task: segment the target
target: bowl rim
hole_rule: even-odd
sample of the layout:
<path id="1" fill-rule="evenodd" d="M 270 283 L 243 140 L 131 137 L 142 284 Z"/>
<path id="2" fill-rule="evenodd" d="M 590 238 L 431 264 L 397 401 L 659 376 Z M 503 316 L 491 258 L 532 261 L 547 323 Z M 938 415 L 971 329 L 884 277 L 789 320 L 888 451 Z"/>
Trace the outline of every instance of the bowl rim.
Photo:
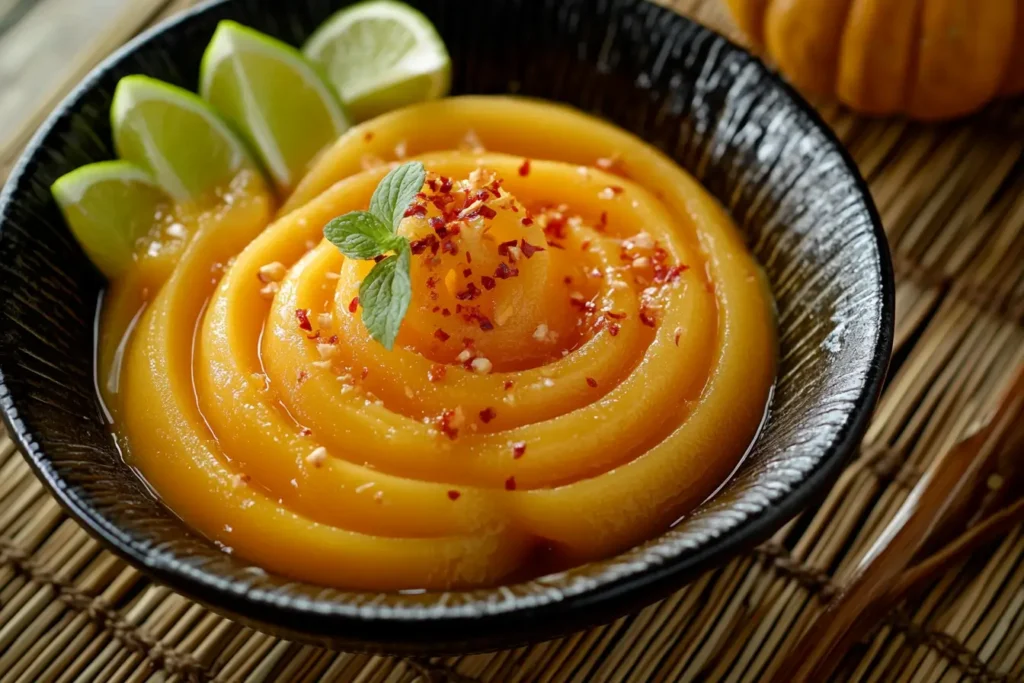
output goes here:
<path id="1" fill-rule="evenodd" d="M 555 637 L 608 622 L 636 607 L 661 599 L 702 572 L 720 566 L 723 561 L 764 540 L 834 482 L 864 437 L 885 381 L 895 335 L 895 283 L 892 258 L 882 222 L 868 186 L 849 151 L 813 106 L 760 58 L 718 32 L 665 6 L 660 10 L 676 14 L 698 31 L 749 57 L 772 87 L 781 91 L 839 155 L 844 169 L 870 218 L 872 242 L 878 254 L 878 277 L 881 293 L 878 328 L 862 389 L 852 402 L 854 408 L 813 469 L 771 504 L 688 553 L 614 578 L 604 579 L 585 589 L 547 601 L 472 611 L 454 607 L 418 613 L 363 605 L 318 601 L 289 599 L 187 566 L 179 557 L 170 563 L 160 556 L 168 551 L 139 547 L 85 499 L 68 487 L 19 417 L 3 371 L 0 367 L 0 418 L 32 471 L 69 515 L 108 550 L 157 581 L 219 613 L 254 627 L 300 641 L 322 644 L 344 643 L 350 649 L 414 655 L 428 649 L 433 654 L 485 651 Z M 27 143 L 0 192 L 0 233 L 12 200 L 32 159 L 54 126 L 103 75 L 152 39 L 235 0 L 206 0 L 153 26 L 132 38 L 95 65 L 53 109 Z M 379 592 L 350 591 L 367 595 L 393 595 Z M 423 623 L 430 621 L 430 633 L 423 633 Z"/>

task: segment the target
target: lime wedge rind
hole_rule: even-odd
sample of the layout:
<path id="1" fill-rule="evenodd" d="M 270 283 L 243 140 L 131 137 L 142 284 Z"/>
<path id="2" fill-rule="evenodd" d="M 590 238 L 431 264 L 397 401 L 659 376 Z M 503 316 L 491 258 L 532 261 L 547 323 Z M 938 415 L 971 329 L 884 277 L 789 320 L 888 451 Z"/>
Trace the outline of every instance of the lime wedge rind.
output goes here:
<path id="1" fill-rule="evenodd" d="M 131 75 L 120 79 L 111 106 L 111 119 L 115 147 L 120 157 L 146 170 L 167 193 L 178 200 L 192 200 L 227 184 L 242 170 L 256 166 L 245 144 L 212 107 L 194 93 L 147 76 Z M 174 135 L 182 139 L 175 140 L 169 137 Z"/>
<path id="2" fill-rule="evenodd" d="M 347 106 L 362 119 L 378 114 L 389 108 L 442 97 L 448 93 L 451 77 L 451 62 L 443 41 L 427 17 L 407 4 L 393 0 L 369 0 L 338 11 L 322 24 L 307 41 L 303 48 L 303 54 L 323 69 Z M 369 27 L 375 24 L 408 34 L 414 46 L 393 63 L 380 64 L 388 59 L 388 32 L 385 28 L 374 44 L 374 36 Z M 408 92 L 399 97 L 403 84 L 408 84 Z M 428 84 L 426 89 L 421 89 L 421 83 L 425 78 Z"/>
<path id="3" fill-rule="evenodd" d="M 51 185 L 51 192 L 73 234 L 92 262 L 109 278 L 114 278 L 123 272 L 133 260 L 137 241 L 148 232 L 160 206 L 168 201 L 167 196 L 146 171 L 127 161 L 104 161 L 83 166 L 60 177 Z"/>
<path id="4" fill-rule="evenodd" d="M 234 124 L 257 152 L 279 188 L 286 191 L 296 184 L 316 152 L 332 142 L 350 127 L 348 116 L 339 98 L 317 68 L 292 46 L 235 22 L 226 20 L 220 22 L 202 60 L 199 91 L 202 98 L 219 110 Z M 273 102 L 268 97 L 275 98 L 278 105 L 292 101 L 303 104 L 303 120 L 273 120 Z M 302 145 L 287 139 L 288 134 L 300 130 L 305 138 Z M 290 78 L 274 80 L 274 75 L 268 71 L 283 67 Z M 319 129 L 310 126 L 310 121 L 320 121 Z M 227 78 L 229 87 L 223 86 Z"/>

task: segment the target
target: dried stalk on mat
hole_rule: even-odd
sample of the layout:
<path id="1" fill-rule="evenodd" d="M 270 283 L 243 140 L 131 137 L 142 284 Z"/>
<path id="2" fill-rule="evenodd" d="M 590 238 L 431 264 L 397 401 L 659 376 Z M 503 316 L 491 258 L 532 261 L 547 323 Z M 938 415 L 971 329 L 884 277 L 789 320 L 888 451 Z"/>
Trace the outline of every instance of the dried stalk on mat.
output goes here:
<path id="1" fill-rule="evenodd" d="M 898 589 L 909 588 L 929 573 L 928 564 L 910 577 L 909 584 L 899 578 L 921 549 L 965 502 L 975 498 L 997 456 L 1000 436 L 1024 414 L 1024 366 L 1021 366 L 994 410 L 980 421 L 972 423 L 959 441 L 931 464 L 883 532 L 862 559 L 845 589 L 829 603 L 825 610 L 811 625 L 772 678 L 777 683 L 829 680 L 846 651 L 891 608 Z M 969 545 L 974 541 L 962 539 L 960 545 Z M 1011 508 L 1010 520 L 1016 519 Z M 990 530 L 991 524 L 980 529 Z"/>

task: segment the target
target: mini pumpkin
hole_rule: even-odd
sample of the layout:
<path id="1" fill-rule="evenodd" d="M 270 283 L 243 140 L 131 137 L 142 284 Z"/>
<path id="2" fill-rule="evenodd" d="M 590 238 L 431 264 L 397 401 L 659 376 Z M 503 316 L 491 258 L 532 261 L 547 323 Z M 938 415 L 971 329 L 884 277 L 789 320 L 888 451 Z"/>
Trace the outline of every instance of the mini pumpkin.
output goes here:
<path id="1" fill-rule="evenodd" d="M 921 120 L 948 119 L 975 111 L 997 97 L 1024 93 L 1024 0 L 726 0 L 739 27 L 748 35 L 755 48 L 762 50 L 797 87 L 811 94 L 835 95 L 842 102 L 860 113 L 884 115 L 902 113 Z"/>

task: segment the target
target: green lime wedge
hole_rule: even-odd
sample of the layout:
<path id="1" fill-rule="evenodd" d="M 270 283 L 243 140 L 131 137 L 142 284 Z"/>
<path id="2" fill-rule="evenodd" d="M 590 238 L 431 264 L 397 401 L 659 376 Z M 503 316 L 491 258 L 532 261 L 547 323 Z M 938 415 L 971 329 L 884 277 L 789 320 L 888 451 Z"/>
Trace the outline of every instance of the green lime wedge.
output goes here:
<path id="1" fill-rule="evenodd" d="M 146 170 L 167 193 L 177 200 L 195 200 L 229 184 L 241 170 L 258 168 L 243 142 L 209 104 L 191 92 L 149 77 L 134 75 L 120 79 L 111 106 L 111 117 L 115 147 L 120 157 Z"/>
<path id="2" fill-rule="evenodd" d="M 161 206 L 169 203 L 169 199 L 144 170 L 131 163 L 123 161 L 109 161 L 89 164 L 62 176 L 53 183 L 51 191 L 74 235 L 92 262 L 109 278 L 117 277 L 131 264 L 137 241 L 149 231 Z"/>
<path id="3" fill-rule="evenodd" d="M 392 0 L 372 0 L 340 10 L 324 23 L 309 39 L 302 51 L 312 61 L 322 67 L 354 117 L 361 121 L 403 106 L 445 96 L 450 85 L 451 62 L 443 41 L 431 23 L 422 13 L 403 3 Z"/>
<path id="4" fill-rule="evenodd" d="M 303 176 L 313 158 L 351 126 L 337 96 L 311 63 L 296 49 L 278 40 L 232 21 L 220 21 L 202 60 L 199 93 L 240 130 L 258 154 L 282 194 L 287 194 Z"/>

